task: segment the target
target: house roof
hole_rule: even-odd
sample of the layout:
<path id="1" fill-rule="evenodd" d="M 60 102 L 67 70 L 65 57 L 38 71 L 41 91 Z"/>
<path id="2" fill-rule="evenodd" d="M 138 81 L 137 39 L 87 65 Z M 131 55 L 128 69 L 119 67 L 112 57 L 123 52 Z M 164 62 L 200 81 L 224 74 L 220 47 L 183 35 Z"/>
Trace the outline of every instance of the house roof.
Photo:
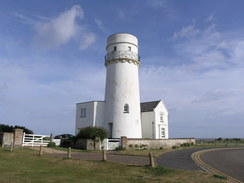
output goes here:
<path id="1" fill-rule="evenodd" d="M 156 101 L 144 102 L 140 104 L 141 106 L 141 112 L 147 112 L 155 110 L 154 109 L 154 107 L 155 109 L 161 100 L 158 101 Z"/>

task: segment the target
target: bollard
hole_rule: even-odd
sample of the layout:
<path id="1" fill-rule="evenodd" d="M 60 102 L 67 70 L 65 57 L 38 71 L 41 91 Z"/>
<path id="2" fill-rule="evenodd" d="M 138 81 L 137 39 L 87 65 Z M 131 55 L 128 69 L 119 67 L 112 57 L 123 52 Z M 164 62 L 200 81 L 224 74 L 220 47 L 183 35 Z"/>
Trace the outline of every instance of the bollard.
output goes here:
<path id="1" fill-rule="evenodd" d="M 43 147 L 44 146 L 40 145 L 39 155 L 42 156 L 43 154 Z"/>
<path id="2" fill-rule="evenodd" d="M 10 150 L 12 153 L 13 149 L 13 143 L 11 143 Z"/>
<path id="3" fill-rule="evenodd" d="M 102 160 L 105 161 L 107 160 L 106 153 L 106 151 L 104 150 L 102 150 Z"/>
<path id="4" fill-rule="evenodd" d="M 150 151 L 149 156 L 150 166 L 153 167 L 155 167 L 154 160 L 152 153 Z"/>
<path id="5" fill-rule="evenodd" d="M 68 148 L 67 157 L 69 159 L 71 159 L 71 147 Z"/>

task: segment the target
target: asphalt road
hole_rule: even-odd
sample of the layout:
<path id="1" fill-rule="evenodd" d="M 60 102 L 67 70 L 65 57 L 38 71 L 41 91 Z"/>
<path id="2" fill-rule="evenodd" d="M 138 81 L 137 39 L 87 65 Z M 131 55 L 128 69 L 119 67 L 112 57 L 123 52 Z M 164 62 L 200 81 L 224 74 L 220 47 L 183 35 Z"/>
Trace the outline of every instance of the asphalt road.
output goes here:
<path id="1" fill-rule="evenodd" d="M 203 162 L 216 169 L 228 175 L 244 182 L 244 149 L 225 149 L 221 150 L 215 151 L 210 151 L 202 154 L 200 157 Z"/>
<path id="2" fill-rule="evenodd" d="M 176 169 L 191 170 L 202 170 L 199 166 L 198 167 L 192 159 L 191 156 L 192 153 L 202 150 L 204 150 L 204 148 L 193 148 L 191 149 L 187 149 L 175 151 L 169 152 L 164 154 L 157 158 L 157 162 L 158 164 L 168 168 Z"/>

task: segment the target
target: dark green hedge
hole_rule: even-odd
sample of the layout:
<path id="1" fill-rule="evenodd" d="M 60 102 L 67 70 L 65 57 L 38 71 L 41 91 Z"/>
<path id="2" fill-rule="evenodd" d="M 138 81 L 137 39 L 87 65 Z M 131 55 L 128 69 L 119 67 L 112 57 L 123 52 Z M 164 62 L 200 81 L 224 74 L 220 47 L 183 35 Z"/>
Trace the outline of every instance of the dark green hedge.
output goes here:
<path id="1" fill-rule="evenodd" d="M 100 138 L 102 140 L 108 137 L 108 133 L 107 132 L 104 128 L 98 127 L 88 127 L 80 129 L 80 131 L 76 136 L 77 139 L 93 139 Z"/>

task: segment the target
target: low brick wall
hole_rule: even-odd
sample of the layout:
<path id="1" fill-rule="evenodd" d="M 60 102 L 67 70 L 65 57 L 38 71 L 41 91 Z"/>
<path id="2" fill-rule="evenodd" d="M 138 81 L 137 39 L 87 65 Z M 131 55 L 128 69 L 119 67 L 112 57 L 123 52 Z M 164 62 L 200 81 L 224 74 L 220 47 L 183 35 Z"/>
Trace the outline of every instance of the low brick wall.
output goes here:
<path id="1" fill-rule="evenodd" d="M 195 139 L 193 138 L 186 138 L 168 139 L 135 139 L 127 138 L 127 140 L 123 140 L 127 143 L 125 144 L 121 144 L 122 146 L 123 147 L 127 149 L 145 149 L 143 148 L 150 149 L 154 149 L 167 148 L 171 148 L 174 146 L 181 146 L 179 145 L 188 143 L 191 144 L 195 144 Z"/>

